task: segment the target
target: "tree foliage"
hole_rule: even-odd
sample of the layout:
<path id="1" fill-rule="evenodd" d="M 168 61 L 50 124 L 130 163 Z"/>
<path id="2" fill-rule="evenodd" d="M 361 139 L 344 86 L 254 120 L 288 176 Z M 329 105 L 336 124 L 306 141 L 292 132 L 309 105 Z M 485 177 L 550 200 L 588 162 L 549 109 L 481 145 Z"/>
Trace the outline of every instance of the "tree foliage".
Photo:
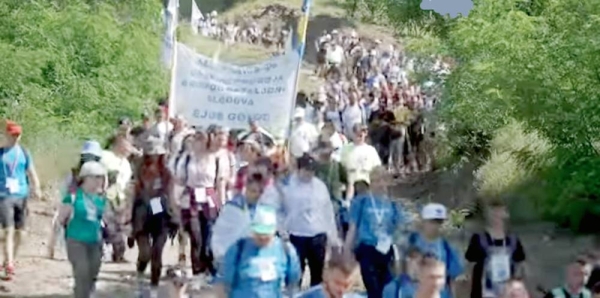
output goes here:
<path id="1" fill-rule="evenodd" d="M 388 19 L 398 26 L 411 22 L 422 24 L 440 40 L 438 52 L 449 53 L 458 63 L 447 83 L 439 114 L 445 123 L 454 148 L 461 154 L 478 153 L 477 157 L 486 158 L 492 153 L 498 155 L 492 142 L 498 131 L 516 121 L 522 125 L 526 133 L 538 135 L 547 145 L 542 153 L 529 149 L 538 147 L 533 139 L 525 149 L 510 153 L 518 162 L 513 164 L 530 171 L 542 182 L 543 190 L 539 202 L 545 214 L 562 223 L 578 228 L 584 215 L 600 205 L 600 159 L 598 149 L 600 141 L 600 60 L 597 56 L 600 51 L 600 1 L 592 0 L 475 0 L 475 6 L 469 15 L 451 21 L 441 16 L 427 18 L 427 12 L 417 11 L 416 6 L 419 0 L 405 0 L 399 1 L 373 0 L 387 3 Z M 508 137 L 507 142 L 516 142 Z"/>
<path id="2" fill-rule="evenodd" d="M 41 133 L 53 132 L 78 137 L 102 135 L 115 123 L 115 119 L 122 116 L 139 115 L 144 104 L 149 100 L 165 94 L 166 86 L 165 74 L 159 63 L 162 26 L 160 1 L 130 0 L 126 1 L 110 0 L 57 0 L 53 1 L 15 0 L 0 1 L 0 91 L 0 115 L 17 120 L 24 124 L 29 142 L 34 142 L 33 137 L 39 138 Z"/>

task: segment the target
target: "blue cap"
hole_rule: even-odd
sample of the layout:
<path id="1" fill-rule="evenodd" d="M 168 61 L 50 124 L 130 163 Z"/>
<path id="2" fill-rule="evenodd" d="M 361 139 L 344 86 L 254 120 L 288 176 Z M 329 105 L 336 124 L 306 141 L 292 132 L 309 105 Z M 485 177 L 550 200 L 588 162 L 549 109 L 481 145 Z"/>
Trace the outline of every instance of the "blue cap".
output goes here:
<path id="1" fill-rule="evenodd" d="M 95 156 L 100 157 L 101 157 L 103 151 L 101 146 L 99 142 L 92 140 L 85 142 L 81 151 L 81 155 L 88 154 Z"/>
<path id="2" fill-rule="evenodd" d="M 257 205 L 254 216 L 252 220 L 251 228 L 254 233 L 262 235 L 272 235 L 276 233 L 277 227 L 277 213 L 275 208 L 271 206 L 267 205 Z"/>

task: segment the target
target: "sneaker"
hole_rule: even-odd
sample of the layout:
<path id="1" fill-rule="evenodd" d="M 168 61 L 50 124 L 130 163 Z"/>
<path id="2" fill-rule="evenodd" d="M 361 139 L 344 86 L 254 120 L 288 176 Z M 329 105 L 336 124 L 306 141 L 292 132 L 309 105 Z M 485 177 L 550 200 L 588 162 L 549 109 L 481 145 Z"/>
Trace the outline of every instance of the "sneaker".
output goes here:
<path id="1" fill-rule="evenodd" d="M 159 295 L 158 287 L 156 286 L 151 286 L 149 290 L 149 298 L 159 298 L 159 297 L 158 293 Z"/>
<path id="2" fill-rule="evenodd" d="M 12 280 L 12 279 L 15 274 L 15 270 L 14 265 L 6 265 L 4 266 L 5 276 L 5 280 Z"/>

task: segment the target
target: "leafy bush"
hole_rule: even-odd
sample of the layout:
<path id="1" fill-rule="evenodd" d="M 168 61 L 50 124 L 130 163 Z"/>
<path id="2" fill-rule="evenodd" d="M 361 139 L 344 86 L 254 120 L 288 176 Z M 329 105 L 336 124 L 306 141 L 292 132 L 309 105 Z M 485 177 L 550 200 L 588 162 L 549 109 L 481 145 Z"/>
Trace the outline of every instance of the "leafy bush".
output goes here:
<path id="1" fill-rule="evenodd" d="M 160 46 L 162 30 L 161 5 L 159 1 L 132 0 L 128 1 L 109 0 L 101 1 L 67 0 L 37 1 L 4 0 L 0 2 L 0 97 L 0 115 L 20 122 L 25 128 L 24 142 L 33 153 L 44 178 L 56 177 L 58 170 L 65 170 L 69 165 L 68 160 L 83 138 L 104 138 L 115 124 L 117 118 L 124 116 L 137 116 L 149 101 L 165 94 L 168 86 L 164 71 L 160 64 Z"/>

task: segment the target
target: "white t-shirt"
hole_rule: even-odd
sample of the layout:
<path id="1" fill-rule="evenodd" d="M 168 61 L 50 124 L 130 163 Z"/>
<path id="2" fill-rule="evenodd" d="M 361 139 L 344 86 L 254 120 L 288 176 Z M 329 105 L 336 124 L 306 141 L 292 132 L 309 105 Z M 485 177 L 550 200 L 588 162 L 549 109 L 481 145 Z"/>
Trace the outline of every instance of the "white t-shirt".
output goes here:
<path id="1" fill-rule="evenodd" d="M 342 121 L 345 135 L 349 137 L 353 137 L 353 127 L 357 124 L 363 123 L 364 117 L 364 112 L 358 103 L 352 105 L 348 105 L 343 109 L 342 114 Z"/>
<path id="2" fill-rule="evenodd" d="M 353 143 L 346 146 L 342 149 L 342 163 L 348 172 L 348 179 L 350 183 L 354 183 L 358 178 L 365 177 L 369 177 L 371 171 L 376 167 L 382 164 L 381 160 L 375 148 L 368 144 L 355 145 Z"/>
<path id="3" fill-rule="evenodd" d="M 117 198 L 123 202 L 126 198 L 126 192 L 128 185 L 131 180 L 133 172 L 130 164 L 127 158 L 117 156 L 113 151 L 104 150 L 101 159 L 101 163 L 105 166 L 108 172 L 117 172 L 116 178 L 116 182 L 107 189 L 107 198 L 114 202 Z"/>
<path id="4" fill-rule="evenodd" d="M 338 64 L 338 65 L 342 63 L 344 58 L 344 51 L 342 47 L 338 45 L 334 45 L 333 48 L 328 51 L 327 57 L 327 61 L 332 64 Z"/>
<path id="5" fill-rule="evenodd" d="M 302 123 L 293 129 L 291 134 L 290 143 L 290 153 L 295 157 L 301 157 L 305 153 L 309 152 L 311 148 L 316 142 L 318 138 L 319 134 L 315 126 L 312 124 L 306 122 L 302 122 Z"/>

